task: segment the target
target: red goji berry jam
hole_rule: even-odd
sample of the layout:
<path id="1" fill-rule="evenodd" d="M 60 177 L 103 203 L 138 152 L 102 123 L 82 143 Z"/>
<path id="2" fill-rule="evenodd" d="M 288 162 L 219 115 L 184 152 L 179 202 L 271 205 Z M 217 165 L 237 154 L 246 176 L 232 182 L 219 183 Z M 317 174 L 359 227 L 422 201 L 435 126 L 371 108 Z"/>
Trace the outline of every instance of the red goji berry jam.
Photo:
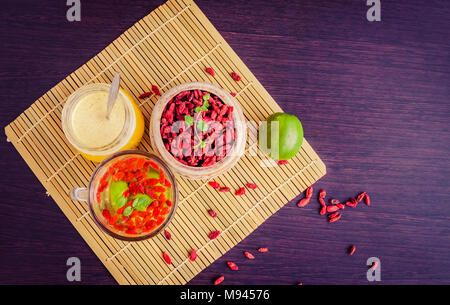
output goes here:
<path id="1" fill-rule="evenodd" d="M 194 167 L 206 167 L 211 166 L 218 162 L 228 154 L 232 148 L 236 139 L 235 126 L 233 118 L 233 106 L 227 105 L 216 95 L 210 92 L 196 89 L 181 92 L 175 96 L 167 103 L 161 116 L 160 125 L 160 133 L 165 147 L 180 163 Z"/>
<path id="2" fill-rule="evenodd" d="M 167 179 L 163 169 L 155 162 L 145 157 L 132 156 L 124 159 L 121 159 L 112 164 L 101 178 L 96 193 L 96 204 L 100 205 L 100 209 L 104 224 L 114 231 L 131 235 L 138 235 L 148 233 L 157 229 L 165 221 L 166 216 L 170 214 L 172 207 L 173 194 L 171 182 Z"/>

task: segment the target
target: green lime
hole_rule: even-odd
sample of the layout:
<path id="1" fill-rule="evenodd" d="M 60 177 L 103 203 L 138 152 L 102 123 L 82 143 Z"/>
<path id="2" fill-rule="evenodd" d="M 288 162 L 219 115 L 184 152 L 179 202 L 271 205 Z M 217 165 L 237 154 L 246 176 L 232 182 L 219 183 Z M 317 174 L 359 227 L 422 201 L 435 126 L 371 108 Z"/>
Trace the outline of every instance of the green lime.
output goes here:
<path id="1" fill-rule="evenodd" d="M 269 116 L 266 120 L 267 124 L 263 123 L 259 131 L 259 146 L 262 151 L 273 159 L 280 160 L 286 160 L 292 158 L 299 150 L 303 141 L 303 130 L 301 122 L 296 116 L 282 112 L 278 112 Z"/>

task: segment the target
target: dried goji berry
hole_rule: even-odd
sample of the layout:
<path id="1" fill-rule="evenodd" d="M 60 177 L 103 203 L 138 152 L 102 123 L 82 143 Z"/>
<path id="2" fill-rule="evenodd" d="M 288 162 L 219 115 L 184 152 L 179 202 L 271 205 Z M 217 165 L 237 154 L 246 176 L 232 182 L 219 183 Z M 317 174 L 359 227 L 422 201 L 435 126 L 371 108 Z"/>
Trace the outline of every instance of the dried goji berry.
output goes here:
<path id="1" fill-rule="evenodd" d="M 234 97 L 237 95 L 236 92 L 230 92 L 230 96 L 231 95 Z"/>
<path id="2" fill-rule="evenodd" d="M 213 231 L 208 234 L 210 235 L 208 235 L 211 240 L 217 238 L 219 236 L 220 232 L 219 230 L 215 230 L 217 231 Z"/>
<path id="3" fill-rule="evenodd" d="M 217 285 L 223 282 L 224 280 L 224 276 L 221 276 L 214 281 L 214 285 Z"/>
<path id="4" fill-rule="evenodd" d="M 237 196 L 245 194 L 246 190 L 244 187 L 239 188 L 237 191 L 236 189 L 235 195 L 237 195 Z"/>
<path id="5" fill-rule="evenodd" d="M 341 214 L 338 213 L 340 212 L 335 212 L 333 213 L 328 215 L 328 216 L 330 219 L 335 217 Z"/>
<path id="6" fill-rule="evenodd" d="M 209 184 L 210 186 L 216 189 L 220 187 L 220 184 L 218 182 L 214 181 L 210 181 Z"/>
<path id="7" fill-rule="evenodd" d="M 268 248 L 262 247 L 264 248 L 259 248 L 258 251 L 263 253 L 268 252 Z"/>
<path id="8" fill-rule="evenodd" d="M 136 230 L 137 229 L 129 229 L 124 232 L 127 234 L 133 235 L 138 234 Z"/>
<path id="9" fill-rule="evenodd" d="M 213 210 L 212 209 L 208 210 L 209 215 L 214 218 L 215 217 L 217 217 L 217 213 Z"/>
<path id="10" fill-rule="evenodd" d="M 197 253 L 195 249 L 192 249 L 190 255 L 190 259 L 191 261 L 195 261 L 195 260 L 197 257 Z"/>
<path id="11" fill-rule="evenodd" d="M 117 214 L 115 215 L 108 220 L 108 223 L 111 225 L 115 224 L 117 221 L 119 216 Z"/>
<path id="12" fill-rule="evenodd" d="M 171 260 L 169 256 L 166 252 L 163 251 L 163 257 L 166 263 L 170 265 L 171 264 Z"/>
<path id="13" fill-rule="evenodd" d="M 237 74 L 238 73 L 232 72 L 230 74 L 232 78 L 236 81 L 240 81 L 241 79 L 241 77 Z"/>
<path id="14" fill-rule="evenodd" d="M 355 253 L 356 249 L 357 248 L 353 245 L 352 245 L 349 250 L 349 254 L 352 255 Z"/>
<path id="15" fill-rule="evenodd" d="M 249 259 L 255 259 L 255 258 L 250 252 L 246 251 L 245 250 L 244 255 Z"/>
<path id="16" fill-rule="evenodd" d="M 228 267 L 232 270 L 237 270 L 239 269 L 237 265 L 233 262 L 227 262 Z"/>
<path id="17" fill-rule="evenodd" d="M 331 223 L 336 221 L 340 219 L 342 215 L 340 214 L 336 216 L 329 219 L 328 222 Z"/>
<path id="18" fill-rule="evenodd" d="M 158 96 L 160 95 L 160 92 L 158 86 L 154 85 L 153 84 L 151 88 L 153 92 L 153 93 Z"/>
<path id="19" fill-rule="evenodd" d="M 205 70 L 206 72 L 213 76 L 215 75 L 215 72 L 213 68 L 209 67 L 208 66 Z"/>
<path id="20" fill-rule="evenodd" d="M 251 189 L 255 189 L 258 188 L 258 185 L 253 183 L 248 183 L 246 184 L 247 188 Z"/>
<path id="21" fill-rule="evenodd" d="M 230 190 L 230 188 L 228 187 L 222 187 L 218 190 L 221 192 L 229 192 Z"/>
<path id="22" fill-rule="evenodd" d="M 366 194 L 367 193 L 363 192 L 359 194 L 356 199 L 357 202 L 361 202 L 364 198 Z"/>
<path id="23" fill-rule="evenodd" d="M 163 193 L 167 190 L 163 187 L 161 186 L 153 186 L 152 189 L 153 192 L 159 193 Z"/>
<path id="24" fill-rule="evenodd" d="M 149 91 L 147 92 L 142 93 L 139 97 L 141 99 L 145 98 L 151 95 L 153 93 Z"/>
<path id="25" fill-rule="evenodd" d="M 297 204 L 298 207 L 303 207 L 307 205 L 309 203 L 310 199 L 308 198 L 302 198 Z"/>
<path id="26" fill-rule="evenodd" d="M 331 199 L 328 201 L 332 204 L 336 205 L 340 203 L 341 202 L 337 199 Z"/>
<path id="27" fill-rule="evenodd" d="M 368 194 L 365 194 L 364 198 L 365 200 L 366 205 L 370 206 L 370 198 Z"/>
<path id="28" fill-rule="evenodd" d="M 335 205 L 330 205 L 332 206 L 327 206 L 327 208 L 326 208 L 328 213 L 331 213 L 336 211 L 339 210 L 339 207 Z"/>
<path id="29" fill-rule="evenodd" d="M 310 186 L 306 189 L 305 193 L 305 197 L 307 198 L 311 198 L 312 196 L 313 191 L 313 187 L 311 186 Z"/>
<path id="30" fill-rule="evenodd" d="M 323 189 L 319 191 L 319 198 L 323 198 L 322 199 L 326 197 L 326 191 Z"/>
<path id="31" fill-rule="evenodd" d="M 104 209 L 103 211 L 102 209 L 102 214 L 105 219 L 108 220 L 111 218 L 111 215 L 109 210 L 108 209 Z"/>
<path id="32" fill-rule="evenodd" d="M 288 160 L 278 160 L 277 163 L 279 165 L 283 165 L 288 163 Z"/>
<path id="33" fill-rule="evenodd" d="M 170 240 L 171 238 L 172 237 L 170 232 L 166 230 L 164 230 L 164 234 L 167 240 Z"/>
<path id="34" fill-rule="evenodd" d="M 324 215 L 326 212 L 326 206 L 322 206 L 322 207 L 319 212 L 320 215 Z"/>

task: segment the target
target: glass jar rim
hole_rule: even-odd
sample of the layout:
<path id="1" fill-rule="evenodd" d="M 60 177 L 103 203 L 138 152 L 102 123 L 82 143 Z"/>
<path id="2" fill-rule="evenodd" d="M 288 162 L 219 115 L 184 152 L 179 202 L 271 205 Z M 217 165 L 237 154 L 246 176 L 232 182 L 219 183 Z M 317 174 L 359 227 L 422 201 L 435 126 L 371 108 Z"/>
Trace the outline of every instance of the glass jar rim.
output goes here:
<path id="1" fill-rule="evenodd" d="M 136 127 L 136 114 L 130 97 L 121 89 L 119 90 L 117 102 L 122 102 L 125 109 L 125 120 L 123 128 L 117 137 L 109 144 L 99 147 L 88 147 L 82 144 L 80 140 L 74 134 L 72 126 L 72 115 L 76 105 L 82 98 L 91 93 L 100 91 L 104 91 L 108 93 L 111 85 L 104 83 L 95 83 L 82 86 L 72 93 L 68 98 L 63 108 L 61 120 L 62 122 L 62 128 L 66 137 L 75 148 L 81 152 L 89 155 L 98 156 L 109 155 L 119 150 L 129 142 Z"/>

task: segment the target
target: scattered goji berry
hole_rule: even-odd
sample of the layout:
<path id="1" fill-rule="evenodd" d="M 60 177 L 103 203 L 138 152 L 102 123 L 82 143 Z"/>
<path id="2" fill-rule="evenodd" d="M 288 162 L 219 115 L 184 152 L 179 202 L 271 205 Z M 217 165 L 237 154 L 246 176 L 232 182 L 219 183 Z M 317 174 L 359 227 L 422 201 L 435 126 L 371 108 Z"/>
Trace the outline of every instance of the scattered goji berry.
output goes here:
<path id="1" fill-rule="evenodd" d="M 244 255 L 249 259 L 255 259 L 255 258 L 250 252 L 246 251 L 245 250 Z"/>
<path id="2" fill-rule="evenodd" d="M 232 78 L 236 81 L 240 81 L 241 79 L 240 75 L 239 75 L 236 73 L 235 72 L 231 72 L 230 74 Z"/>
<path id="3" fill-rule="evenodd" d="M 211 240 L 217 238 L 219 236 L 220 232 L 219 230 L 215 230 L 217 231 L 213 231 L 208 234 L 210 235 L 208 235 Z"/>
<path id="4" fill-rule="evenodd" d="M 367 193 L 363 192 L 359 194 L 356 199 L 357 202 L 361 202 L 364 198 L 366 194 Z"/>
<path id="5" fill-rule="evenodd" d="M 195 260 L 197 257 L 197 253 L 195 249 L 192 249 L 190 255 L 190 259 L 191 261 L 195 261 Z"/>
<path id="6" fill-rule="evenodd" d="M 244 187 L 239 188 L 237 191 L 236 189 L 235 195 L 237 196 L 245 194 L 246 190 Z"/>
<path id="7" fill-rule="evenodd" d="M 330 205 L 332 206 L 327 206 L 327 208 L 326 208 L 328 213 L 331 213 L 336 211 L 339 210 L 339 207 L 335 205 Z"/>
<path id="8" fill-rule="evenodd" d="M 246 184 L 247 188 L 251 189 L 255 189 L 258 188 L 258 185 L 253 183 L 248 183 Z"/>
<path id="9" fill-rule="evenodd" d="M 171 236 L 172 237 L 170 232 L 166 230 L 164 230 L 164 234 L 167 240 L 171 240 Z"/>
<path id="10" fill-rule="evenodd" d="M 340 219 L 342 215 L 340 214 L 334 217 L 329 219 L 328 222 L 331 223 L 336 221 Z"/>
<path id="11" fill-rule="evenodd" d="M 237 270 L 239 269 L 237 265 L 233 262 L 227 262 L 228 267 L 232 270 Z"/>
<path id="12" fill-rule="evenodd" d="M 209 184 L 210 186 L 216 189 L 220 188 L 220 184 L 218 182 L 214 181 L 210 181 Z"/>
<path id="13" fill-rule="evenodd" d="M 324 215 L 326 212 L 326 206 L 322 206 L 322 207 L 319 212 L 320 215 Z"/>
<path id="14" fill-rule="evenodd" d="M 305 197 L 310 199 L 312 196 L 313 192 L 313 188 L 314 187 L 310 186 L 306 189 L 305 193 Z"/>
<path id="15" fill-rule="evenodd" d="M 158 96 L 160 95 L 160 92 L 158 86 L 154 85 L 153 84 L 151 88 L 153 92 L 153 93 Z"/>
<path id="16" fill-rule="evenodd" d="M 330 219 L 338 216 L 339 215 L 341 214 L 339 212 L 335 212 L 333 213 L 328 215 L 328 216 Z"/>
<path id="17" fill-rule="evenodd" d="M 171 260 L 169 256 L 166 252 L 163 251 L 163 257 L 166 263 L 170 265 L 171 264 Z"/>
<path id="18" fill-rule="evenodd" d="M 269 251 L 268 248 L 262 247 L 264 248 L 259 248 L 258 251 L 264 253 Z"/>
<path id="19" fill-rule="evenodd" d="M 370 198 L 368 194 L 365 194 L 364 198 L 365 200 L 366 205 L 370 206 Z"/>
<path id="20" fill-rule="evenodd" d="M 337 199 L 331 199 L 328 201 L 332 204 L 336 205 L 340 203 L 341 202 Z"/>
<path id="21" fill-rule="evenodd" d="M 228 187 L 222 187 L 218 190 L 221 192 L 229 192 L 230 190 L 230 188 Z"/>
<path id="22" fill-rule="evenodd" d="M 349 254 L 352 255 L 355 253 L 356 249 L 357 248 L 353 245 L 352 245 L 349 250 Z"/>
<path id="23" fill-rule="evenodd" d="M 224 280 L 224 276 L 221 276 L 214 281 L 214 285 L 217 285 L 223 282 Z"/>
<path id="24" fill-rule="evenodd" d="M 234 97 L 237 95 L 236 92 L 230 92 L 230 96 L 231 95 Z"/>
<path id="25" fill-rule="evenodd" d="M 322 199 L 326 197 L 326 191 L 323 189 L 322 188 L 319 192 L 319 198 L 323 198 Z"/>
<path id="26" fill-rule="evenodd" d="M 307 205 L 309 203 L 310 199 L 308 198 L 302 198 L 297 204 L 298 207 L 303 207 Z"/>
<path id="27" fill-rule="evenodd" d="M 278 160 L 277 163 L 279 165 L 283 165 L 288 163 L 288 160 Z"/>
<path id="28" fill-rule="evenodd" d="M 213 68 L 209 67 L 208 66 L 205 70 L 206 72 L 213 76 L 215 75 L 215 72 Z"/>
<path id="29" fill-rule="evenodd" d="M 149 91 L 147 92 L 142 93 L 139 97 L 141 99 L 145 98 L 151 95 L 153 93 Z"/>
<path id="30" fill-rule="evenodd" d="M 214 218 L 215 217 L 217 217 L 217 213 L 213 210 L 212 209 L 208 210 L 209 215 Z"/>

